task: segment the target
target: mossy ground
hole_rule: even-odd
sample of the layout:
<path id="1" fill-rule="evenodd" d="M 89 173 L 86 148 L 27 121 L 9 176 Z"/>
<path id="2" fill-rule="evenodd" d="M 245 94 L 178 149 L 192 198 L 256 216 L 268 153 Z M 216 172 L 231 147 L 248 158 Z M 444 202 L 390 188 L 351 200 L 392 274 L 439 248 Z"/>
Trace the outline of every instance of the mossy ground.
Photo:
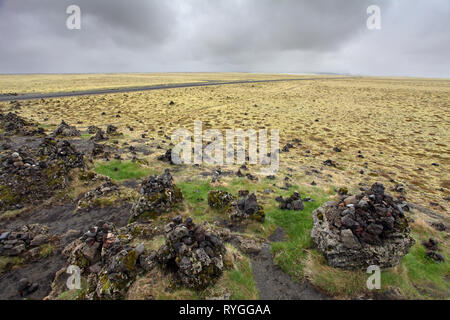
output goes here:
<path id="1" fill-rule="evenodd" d="M 112 180 L 117 181 L 129 180 L 142 178 L 152 174 L 153 172 L 151 169 L 144 167 L 139 164 L 135 162 L 129 161 L 124 161 L 114 160 L 109 162 L 104 162 L 98 163 L 94 169 L 96 173 L 106 176 L 110 177 Z"/>
<path id="2" fill-rule="evenodd" d="M 448 146 L 449 130 L 441 130 L 441 124 L 449 122 L 448 105 L 450 84 L 449 80 L 359 78 L 359 79 L 269 83 L 181 89 L 29 101 L 23 102 L 18 114 L 41 124 L 49 132 L 63 119 L 72 124 L 82 121 L 79 130 L 87 130 L 89 124 L 104 128 L 109 124 L 117 126 L 124 135 L 117 138 L 118 144 L 131 143 L 145 133 L 148 137 L 145 143 L 154 153 L 147 156 L 138 155 L 146 163 L 135 163 L 128 161 L 96 162 L 95 171 L 118 181 L 141 178 L 154 173 L 161 174 L 168 165 L 155 159 L 169 148 L 168 136 L 176 129 L 183 128 L 193 131 L 193 120 L 203 120 L 203 129 L 252 128 L 278 128 L 280 132 L 280 147 L 296 138 L 302 139 L 302 144 L 280 155 L 280 170 L 275 181 L 261 178 L 256 183 L 245 178 L 227 177 L 213 184 L 200 172 L 213 170 L 207 167 L 169 166 L 185 198 L 184 204 L 169 215 L 194 216 L 195 222 L 212 221 L 226 217 L 208 207 L 207 195 L 210 190 L 221 189 L 237 195 L 238 190 L 246 189 L 256 193 L 259 203 L 265 208 L 266 218 L 265 223 L 251 223 L 244 228 L 244 232 L 268 238 L 278 225 L 286 231 L 288 239 L 272 246 L 275 262 L 295 280 L 309 279 L 315 286 L 336 297 L 349 298 L 367 292 L 365 286 L 368 275 L 364 272 L 346 271 L 330 268 L 319 252 L 313 248 L 310 236 L 313 210 L 334 195 L 334 186 L 346 186 L 352 194 L 358 191 L 360 182 L 367 186 L 376 181 L 383 183 L 389 191 L 398 183 L 404 184 L 408 192 L 408 201 L 429 207 L 448 219 L 448 203 L 444 199 L 450 190 Z M 428 226 L 429 219 L 413 213 L 412 233 L 417 242 L 399 266 L 382 272 L 382 291 L 396 287 L 406 298 L 448 298 L 449 262 L 439 264 L 425 258 L 420 242 L 432 236 L 440 242 L 441 253 L 448 262 L 449 254 L 448 238 Z M 208 79 L 241 79 L 248 76 L 229 74 L 171 75 L 97 75 L 92 82 L 82 75 L 60 76 L 1 76 L 2 87 L 8 91 L 38 92 L 65 91 L 76 89 L 160 83 L 190 82 Z M 296 188 L 305 197 L 312 197 L 316 202 L 306 203 L 303 212 L 280 211 L 274 198 L 279 195 L 291 195 Z M 201 294 L 181 290 L 158 292 L 158 298 L 202 298 Z M 242 265 L 239 272 L 229 273 L 229 279 L 234 283 L 251 283 L 253 277 Z M 287 174 L 294 185 L 289 191 L 280 189 Z M 253 297 L 249 289 L 238 289 L 236 297 Z M 323 166 L 323 161 L 331 159 L 339 163 L 337 168 Z M 1 111 L 13 111 L 8 103 L 0 103 Z M 74 196 L 80 194 L 81 187 L 71 191 Z M 341 153 L 333 152 L 335 145 L 342 149 Z M 250 167 L 250 172 L 255 175 L 258 169 Z M 264 194 L 265 189 L 273 190 L 272 194 Z M 312 180 L 318 184 L 316 188 L 311 187 Z M 36 77 L 43 80 L 36 86 Z M 227 169 L 237 171 L 238 165 Z M 130 124 L 135 131 L 126 130 Z M 431 208 L 430 202 L 439 203 Z M 115 116 L 121 110 L 121 118 Z M 176 104 L 168 107 L 171 100 Z M 439 167 L 430 164 L 439 163 Z"/>

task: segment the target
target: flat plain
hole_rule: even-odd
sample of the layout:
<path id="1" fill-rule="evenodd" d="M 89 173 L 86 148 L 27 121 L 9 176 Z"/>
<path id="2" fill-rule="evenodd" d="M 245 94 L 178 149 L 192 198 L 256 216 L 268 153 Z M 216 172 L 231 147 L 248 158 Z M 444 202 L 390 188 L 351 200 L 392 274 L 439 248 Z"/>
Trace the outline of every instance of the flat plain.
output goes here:
<path id="1" fill-rule="evenodd" d="M 317 75 L 317 80 L 260 83 L 176 89 L 0 103 L 0 111 L 11 112 L 39 124 L 50 133 L 62 120 L 82 131 L 86 138 L 89 125 L 105 129 L 107 125 L 115 125 L 123 134 L 117 144 L 145 148 L 150 152 L 138 155 L 142 168 L 153 173 L 161 173 L 168 165 L 156 159 L 170 147 L 170 135 L 180 127 L 193 132 L 194 121 L 201 120 L 205 129 L 217 129 L 223 132 L 227 129 L 279 129 L 281 148 L 291 142 L 294 146 L 288 152 L 280 152 L 280 169 L 274 181 L 258 176 L 259 166 L 247 166 L 258 181 L 228 175 L 213 183 L 203 173 L 216 168 L 205 166 L 176 166 L 174 178 L 190 201 L 184 214 L 194 216 L 195 221 L 211 221 L 213 215 L 204 203 L 198 203 L 190 193 L 204 193 L 213 188 L 223 188 L 233 191 L 248 189 L 255 192 L 266 210 L 267 219 L 263 226 L 249 226 L 246 232 L 266 237 L 278 227 L 285 229 L 288 240 L 272 244 L 273 261 L 295 280 L 307 280 L 325 294 L 346 299 L 365 293 L 365 273 L 336 270 L 329 267 L 310 245 L 310 212 L 322 203 L 335 197 L 336 189 L 345 187 L 354 194 L 378 181 L 385 185 L 387 192 L 397 195 L 402 191 L 414 206 L 411 210 L 411 223 L 417 243 L 413 250 L 398 267 L 383 273 L 383 280 L 387 282 L 390 295 L 394 291 L 403 297 L 448 298 L 449 282 L 448 261 L 437 268 L 424 259 L 420 241 L 431 237 L 438 238 L 446 260 L 450 259 L 448 235 L 439 233 L 430 226 L 433 222 L 449 223 L 450 167 L 450 79 L 379 78 L 351 77 L 343 79 Z M 311 77 L 306 75 L 204 74 L 61 75 L 0 75 L 0 93 L 59 92 L 146 85 L 211 81 L 258 80 Z M 301 214 L 288 217 L 276 208 L 275 196 L 288 194 L 284 187 L 289 191 L 296 190 L 316 200 Z M 258 295 L 251 285 L 233 297 L 254 298 Z M 226 165 L 221 170 L 236 172 L 240 166 Z M 134 155 L 128 152 L 121 155 L 124 161 L 130 161 Z M 95 167 L 108 166 L 102 160 L 96 160 Z M 181 297 L 193 297 L 183 291 Z M 333 167 L 326 164 L 330 159 Z"/>

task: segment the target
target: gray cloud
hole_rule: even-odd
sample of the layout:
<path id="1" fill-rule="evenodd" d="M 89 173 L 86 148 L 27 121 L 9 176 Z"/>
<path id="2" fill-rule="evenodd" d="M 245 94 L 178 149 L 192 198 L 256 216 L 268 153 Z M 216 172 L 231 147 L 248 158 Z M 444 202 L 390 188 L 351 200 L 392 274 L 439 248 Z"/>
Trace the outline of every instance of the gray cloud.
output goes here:
<path id="1" fill-rule="evenodd" d="M 128 72 L 203 71 L 289 72 L 329 72 L 377 75 L 450 76 L 450 43 L 448 39 L 450 8 L 449 0 L 213 0 L 146 0 L 40 0 L 0 0 L 0 73 L 37 72 Z M 366 28 L 366 8 L 372 4 L 378 4 L 382 10 L 382 30 L 372 32 Z M 69 4 L 78 4 L 82 11 L 82 29 L 77 31 L 65 28 L 66 9 Z"/>

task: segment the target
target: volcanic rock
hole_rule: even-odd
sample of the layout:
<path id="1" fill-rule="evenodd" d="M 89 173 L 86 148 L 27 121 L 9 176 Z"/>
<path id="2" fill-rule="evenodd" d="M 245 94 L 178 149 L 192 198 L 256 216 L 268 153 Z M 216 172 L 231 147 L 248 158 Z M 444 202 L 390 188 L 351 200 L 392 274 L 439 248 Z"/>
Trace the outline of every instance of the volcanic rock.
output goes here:
<path id="1" fill-rule="evenodd" d="M 71 126 L 69 125 L 63 120 L 59 126 L 57 127 L 53 133 L 53 136 L 75 137 L 77 137 L 81 136 L 81 134 L 79 130 L 77 130 L 75 126 Z"/>
<path id="2" fill-rule="evenodd" d="M 222 210 L 228 210 L 230 207 L 232 202 L 235 200 L 233 195 L 225 191 L 219 190 L 213 190 L 208 192 L 208 203 L 210 207 L 215 209 Z"/>
<path id="3" fill-rule="evenodd" d="M 140 197 L 137 199 L 132 208 L 130 221 L 134 221 L 139 218 L 154 214 L 160 215 L 173 209 L 176 204 L 182 201 L 183 196 L 181 190 L 173 183 L 173 179 L 168 169 L 166 169 L 164 173 L 160 176 L 153 175 L 142 182 L 140 192 Z"/>
<path id="4" fill-rule="evenodd" d="M 197 290 L 203 290 L 214 282 L 223 272 L 224 268 L 223 257 L 226 251 L 225 246 L 218 236 L 213 233 L 206 230 L 204 225 L 195 225 L 189 217 L 183 222 L 181 217 L 177 217 L 165 227 L 165 235 L 166 243 L 158 251 L 158 256 L 159 262 L 169 270 L 175 273 L 177 279 L 185 286 Z"/>
<path id="5" fill-rule="evenodd" d="M 342 196 L 340 201 L 334 202 L 328 202 L 313 212 L 314 225 L 311 236 L 318 249 L 322 252 L 331 266 L 346 269 L 354 269 L 365 268 L 371 265 L 376 265 L 382 268 L 392 267 L 400 263 L 402 257 L 407 254 L 415 242 L 410 235 L 410 230 L 408 222 L 399 204 L 403 203 L 404 198 L 396 200 L 386 193 L 383 185 L 376 183 L 371 189 L 359 195 L 350 197 Z"/>
<path id="6" fill-rule="evenodd" d="M 254 193 L 251 194 L 244 196 L 238 201 L 234 201 L 231 205 L 229 213 L 231 220 L 236 220 L 241 221 L 249 219 L 254 220 L 260 222 L 264 222 L 265 218 L 264 208 L 258 204 L 257 199 Z"/>
<path id="7" fill-rule="evenodd" d="M 5 115 L 0 111 L 0 128 L 4 129 L 5 133 L 8 135 L 21 135 L 26 136 L 45 135 L 44 129 L 39 127 L 38 125 L 25 120 L 17 115 L 13 113 L 9 113 Z"/>
<path id="8" fill-rule="evenodd" d="M 282 198 L 284 197 L 277 198 L 280 203 L 279 208 L 283 210 L 291 210 L 300 211 L 304 209 L 304 207 L 302 199 L 299 192 L 294 192 L 292 196 L 286 199 Z"/>

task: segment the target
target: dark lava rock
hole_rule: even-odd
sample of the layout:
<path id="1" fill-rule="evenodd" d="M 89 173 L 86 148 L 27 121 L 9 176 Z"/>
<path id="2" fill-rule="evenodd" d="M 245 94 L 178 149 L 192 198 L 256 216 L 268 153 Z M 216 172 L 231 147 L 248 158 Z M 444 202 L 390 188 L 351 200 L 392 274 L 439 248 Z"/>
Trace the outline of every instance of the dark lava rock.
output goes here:
<path id="1" fill-rule="evenodd" d="M 112 125 L 108 125 L 106 129 L 106 133 L 109 135 L 116 135 L 118 132 L 118 128 Z"/>
<path id="2" fill-rule="evenodd" d="M 164 173 L 160 176 L 153 175 L 143 181 L 140 190 L 140 197 L 135 202 L 131 211 L 131 221 L 151 215 L 157 214 L 158 215 L 171 210 L 177 203 L 181 202 L 183 197 L 180 189 L 173 183 L 173 179 L 168 169 L 166 169 Z"/>
<path id="3" fill-rule="evenodd" d="M 332 167 L 336 167 L 337 166 L 335 162 L 332 160 L 329 159 L 325 161 L 324 160 L 323 165 Z"/>
<path id="4" fill-rule="evenodd" d="M 410 236 L 409 224 L 401 206 L 405 201 L 404 197 L 394 200 L 392 196 L 385 194 L 385 189 L 383 185 L 376 183 L 370 189 L 360 195 L 352 196 L 342 196 L 340 201 L 334 202 L 328 202 L 313 212 L 314 225 L 311 235 L 314 242 L 325 257 L 331 266 L 347 269 L 365 268 L 371 265 L 377 265 L 383 268 L 392 267 L 400 263 L 402 257 L 407 254 L 416 241 Z"/>
<path id="5" fill-rule="evenodd" d="M 28 136 L 45 135 L 44 129 L 39 127 L 37 124 L 27 121 L 17 115 L 13 113 L 9 113 L 5 115 L 0 111 L 0 128 L 4 130 L 6 135 L 17 135 Z"/>
<path id="6" fill-rule="evenodd" d="M 89 126 L 88 129 L 88 133 L 91 134 L 96 134 L 97 132 L 97 131 L 101 130 L 101 129 L 95 126 Z"/>
<path id="7" fill-rule="evenodd" d="M 71 170 L 75 168 L 85 168 L 85 163 L 82 154 L 78 153 L 72 145 L 66 141 L 59 141 L 46 138 L 38 149 L 34 149 L 22 148 L 14 152 L 0 155 L 0 210 L 17 209 L 17 205 L 34 204 L 40 203 L 54 195 L 56 191 L 61 191 L 67 187 L 68 179 Z"/>
<path id="8" fill-rule="evenodd" d="M 164 162 L 166 162 L 170 164 L 175 164 L 172 160 L 172 149 L 168 149 L 165 153 L 157 158 L 157 160 Z"/>
<path id="9" fill-rule="evenodd" d="M 77 130 L 75 126 L 71 126 L 69 125 L 63 120 L 59 126 L 57 127 L 53 133 L 53 136 L 76 137 L 82 136 L 79 130 Z"/>
<path id="10" fill-rule="evenodd" d="M 105 133 L 102 129 L 98 128 L 98 129 L 95 133 L 95 135 L 90 138 L 90 140 L 96 142 L 108 140 L 108 138 Z"/>
<path id="11" fill-rule="evenodd" d="M 225 246 L 218 236 L 211 232 L 206 230 L 204 225 L 195 225 L 189 217 L 183 222 L 181 217 L 177 217 L 165 227 L 165 235 L 166 243 L 158 251 L 158 258 L 160 263 L 168 270 L 175 273 L 176 278 L 184 285 L 189 288 L 197 290 L 203 290 L 215 282 L 223 272 L 224 268 L 223 257 L 226 252 Z"/>
<path id="12" fill-rule="evenodd" d="M 141 274 L 146 271 L 152 266 L 146 253 L 143 243 L 133 246 L 129 244 L 137 233 L 151 235 L 152 233 L 147 225 L 131 224 L 118 230 L 112 223 L 104 222 L 100 222 L 93 226 L 81 237 L 71 243 L 63 250 L 63 254 L 67 259 L 67 264 L 76 266 L 80 268 L 81 275 L 87 279 L 87 289 L 81 293 L 80 299 L 98 299 L 102 300 L 123 299 L 129 287 L 135 280 L 137 275 Z M 56 291 L 62 288 L 63 291 L 67 290 L 62 276 L 64 273 L 58 272 L 52 285 L 53 290 L 50 296 L 58 296 L 60 293 Z M 65 267 L 63 271 L 68 270 Z"/>
<path id="13" fill-rule="evenodd" d="M 429 258 L 439 263 L 444 262 L 446 262 L 445 261 L 444 257 L 440 254 L 436 252 L 432 251 L 427 251 L 425 255 Z"/>
<path id="14" fill-rule="evenodd" d="M 293 195 L 288 198 L 285 199 L 282 197 L 275 199 L 280 203 L 279 208 L 283 210 L 291 210 L 300 211 L 304 209 L 304 205 L 301 196 L 299 192 L 294 192 Z"/>
<path id="15" fill-rule="evenodd" d="M 432 223 L 431 226 L 435 229 L 442 232 L 446 230 L 446 226 L 442 223 Z"/>
<path id="16" fill-rule="evenodd" d="M 230 218 L 233 220 L 243 221 L 244 220 L 250 219 L 261 222 L 264 222 L 265 218 L 264 208 L 258 204 L 257 199 L 254 193 L 243 197 L 238 201 L 232 203 L 229 212 Z"/>

